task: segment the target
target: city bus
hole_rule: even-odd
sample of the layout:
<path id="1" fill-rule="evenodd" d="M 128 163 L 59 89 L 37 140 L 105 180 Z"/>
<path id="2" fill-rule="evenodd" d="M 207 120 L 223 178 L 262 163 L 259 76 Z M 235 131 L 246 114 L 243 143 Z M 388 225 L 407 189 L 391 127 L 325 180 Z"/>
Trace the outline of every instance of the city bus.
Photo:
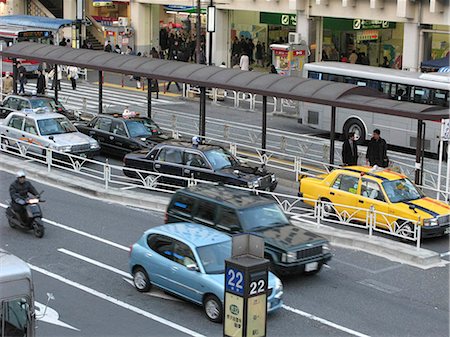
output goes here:
<path id="1" fill-rule="evenodd" d="M 445 108 L 449 108 L 450 74 L 442 73 L 438 75 L 430 73 L 421 73 L 355 64 L 350 64 L 338 62 L 317 62 L 305 64 L 303 70 L 303 76 L 308 78 L 338 82 L 370 87 L 386 94 L 391 99 L 438 106 Z M 336 131 L 345 135 L 353 131 L 361 144 L 368 139 L 374 129 L 380 129 L 382 137 L 390 144 L 406 148 L 416 149 L 417 120 L 407 118 L 341 108 L 337 108 L 336 121 Z M 318 129 L 329 130 L 331 121 L 330 107 L 307 103 L 301 103 L 300 108 L 299 122 Z M 425 137 L 425 151 L 436 154 L 439 150 L 439 139 L 441 132 L 441 121 L 426 122 Z"/>
<path id="2" fill-rule="evenodd" d="M 15 256 L 1 249 L 0 250 L 0 337 L 9 337 L 13 336 L 28 337 L 35 337 L 35 322 L 36 318 L 34 304 L 34 290 L 32 276 L 30 267 L 22 260 Z"/>
<path id="3" fill-rule="evenodd" d="M 49 30 L 31 27 L 11 25 L 0 25 L 0 47 L 2 50 L 7 47 L 18 42 L 28 41 L 49 44 L 54 41 L 53 31 Z M 26 60 L 20 59 L 21 65 L 25 68 L 27 77 L 28 76 L 35 74 L 38 68 L 39 62 L 31 60 Z M 4 58 L 2 60 L 2 76 L 7 72 L 13 73 L 12 60 Z"/>

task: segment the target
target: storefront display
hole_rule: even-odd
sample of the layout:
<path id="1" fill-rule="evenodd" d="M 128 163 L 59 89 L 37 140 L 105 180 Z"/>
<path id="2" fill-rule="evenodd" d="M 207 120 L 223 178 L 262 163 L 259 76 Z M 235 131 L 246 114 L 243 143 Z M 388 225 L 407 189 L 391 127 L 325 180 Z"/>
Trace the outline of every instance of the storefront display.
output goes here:
<path id="1" fill-rule="evenodd" d="M 308 55 L 308 51 L 306 45 L 282 44 L 271 44 L 270 48 L 272 52 L 272 63 L 275 67 L 279 75 L 294 76 L 301 76 L 303 66 L 306 61 Z"/>

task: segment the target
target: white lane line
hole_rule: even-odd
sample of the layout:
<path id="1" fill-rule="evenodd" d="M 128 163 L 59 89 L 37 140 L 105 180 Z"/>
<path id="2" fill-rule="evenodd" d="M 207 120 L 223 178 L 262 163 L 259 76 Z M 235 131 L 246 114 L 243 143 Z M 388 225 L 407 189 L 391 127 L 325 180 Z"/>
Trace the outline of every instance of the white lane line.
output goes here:
<path id="1" fill-rule="evenodd" d="M 120 249 L 128 252 L 130 250 L 129 247 L 124 246 L 114 242 L 85 232 L 65 225 L 56 222 L 51 220 L 45 219 L 43 219 L 43 221 L 49 224 L 75 233 L 92 239 Z"/>
<path id="2" fill-rule="evenodd" d="M 63 248 L 60 248 L 56 250 L 62 253 L 84 261 L 99 267 L 110 271 L 118 274 L 127 278 L 132 278 L 132 275 L 128 273 L 111 266 L 105 264 L 96 260 L 90 258 L 71 251 Z"/>
<path id="3" fill-rule="evenodd" d="M 297 309 L 291 307 L 286 305 L 281 306 L 285 309 L 294 313 L 310 319 L 313 320 L 317 321 L 325 325 L 327 325 L 334 328 L 355 336 L 362 337 L 370 337 L 370 336 L 351 329 L 345 327 L 324 319 L 316 316 Z"/>
<path id="4" fill-rule="evenodd" d="M 450 256 L 450 251 L 443 253 L 440 254 L 441 257 Z"/>
<path id="5" fill-rule="evenodd" d="M 39 267 L 29 264 L 30 268 L 35 271 L 43 274 L 92 295 L 116 305 L 123 308 L 134 312 L 148 318 L 165 325 L 177 330 L 181 332 L 192 336 L 199 337 L 207 337 L 197 332 L 161 317 L 131 305 L 127 303 L 115 298 L 78 283 L 51 272 Z"/>
<path id="6" fill-rule="evenodd" d="M 124 246 L 117 243 L 88 233 L 71 227 L 66 225 L 61 224 L 51 220 L 45 219 L 43 219 L 43 221 L 49 224 L 75 233 L 89 238 L 103 243 L 114 247 L 128 252 L 130 250 L 129 247 Z M 6 208 L 9 206 L 0 202 L 0 207 Z"/>

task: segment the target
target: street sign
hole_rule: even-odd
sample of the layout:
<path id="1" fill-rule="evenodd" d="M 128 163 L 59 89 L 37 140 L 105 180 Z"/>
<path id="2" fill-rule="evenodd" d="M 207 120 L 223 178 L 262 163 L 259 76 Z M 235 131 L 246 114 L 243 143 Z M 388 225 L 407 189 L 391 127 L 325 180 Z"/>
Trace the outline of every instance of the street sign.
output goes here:
<path id="1" fill-rule="evenodd" d="M 233 237 L 232 257 L 225 260 L 225 279 L 224 324 L 224 336 L 231 337 L 264 337 L 266 333 L 267 303 L 268 279 L 268 271 L 269 261 L 264 258 L 264 240 L 260 237 L 248 234 L 242 234 Z"/>

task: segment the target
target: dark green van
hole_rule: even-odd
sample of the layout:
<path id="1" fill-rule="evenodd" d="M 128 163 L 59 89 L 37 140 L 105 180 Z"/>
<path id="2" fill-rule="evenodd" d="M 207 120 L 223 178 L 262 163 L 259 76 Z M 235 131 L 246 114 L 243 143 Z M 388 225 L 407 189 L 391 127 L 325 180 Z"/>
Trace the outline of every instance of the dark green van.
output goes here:
<path id="1" fill-rule="evenodd" d="M 265 242 L 265 257 L 271 261 L 271 269 L 277 274 L 290 274 L 302 272 L 312 274 L 319 272 L 323 264 L 330 260 L 332 255 L 329 246 L 328 241 L 324 238 L 291 224 L 279 205 L 273 199 L 256 195 L 248 191 L 235 189 L 223 186 L 198 185 L 193 187 L 178 190 L 173 196 L 166 212 L 166 223 L 181 222 L 187 221 L 206 225 L 231 234 L 246 232 L 247 233 L 254 233 L 264 238 Z"/>

